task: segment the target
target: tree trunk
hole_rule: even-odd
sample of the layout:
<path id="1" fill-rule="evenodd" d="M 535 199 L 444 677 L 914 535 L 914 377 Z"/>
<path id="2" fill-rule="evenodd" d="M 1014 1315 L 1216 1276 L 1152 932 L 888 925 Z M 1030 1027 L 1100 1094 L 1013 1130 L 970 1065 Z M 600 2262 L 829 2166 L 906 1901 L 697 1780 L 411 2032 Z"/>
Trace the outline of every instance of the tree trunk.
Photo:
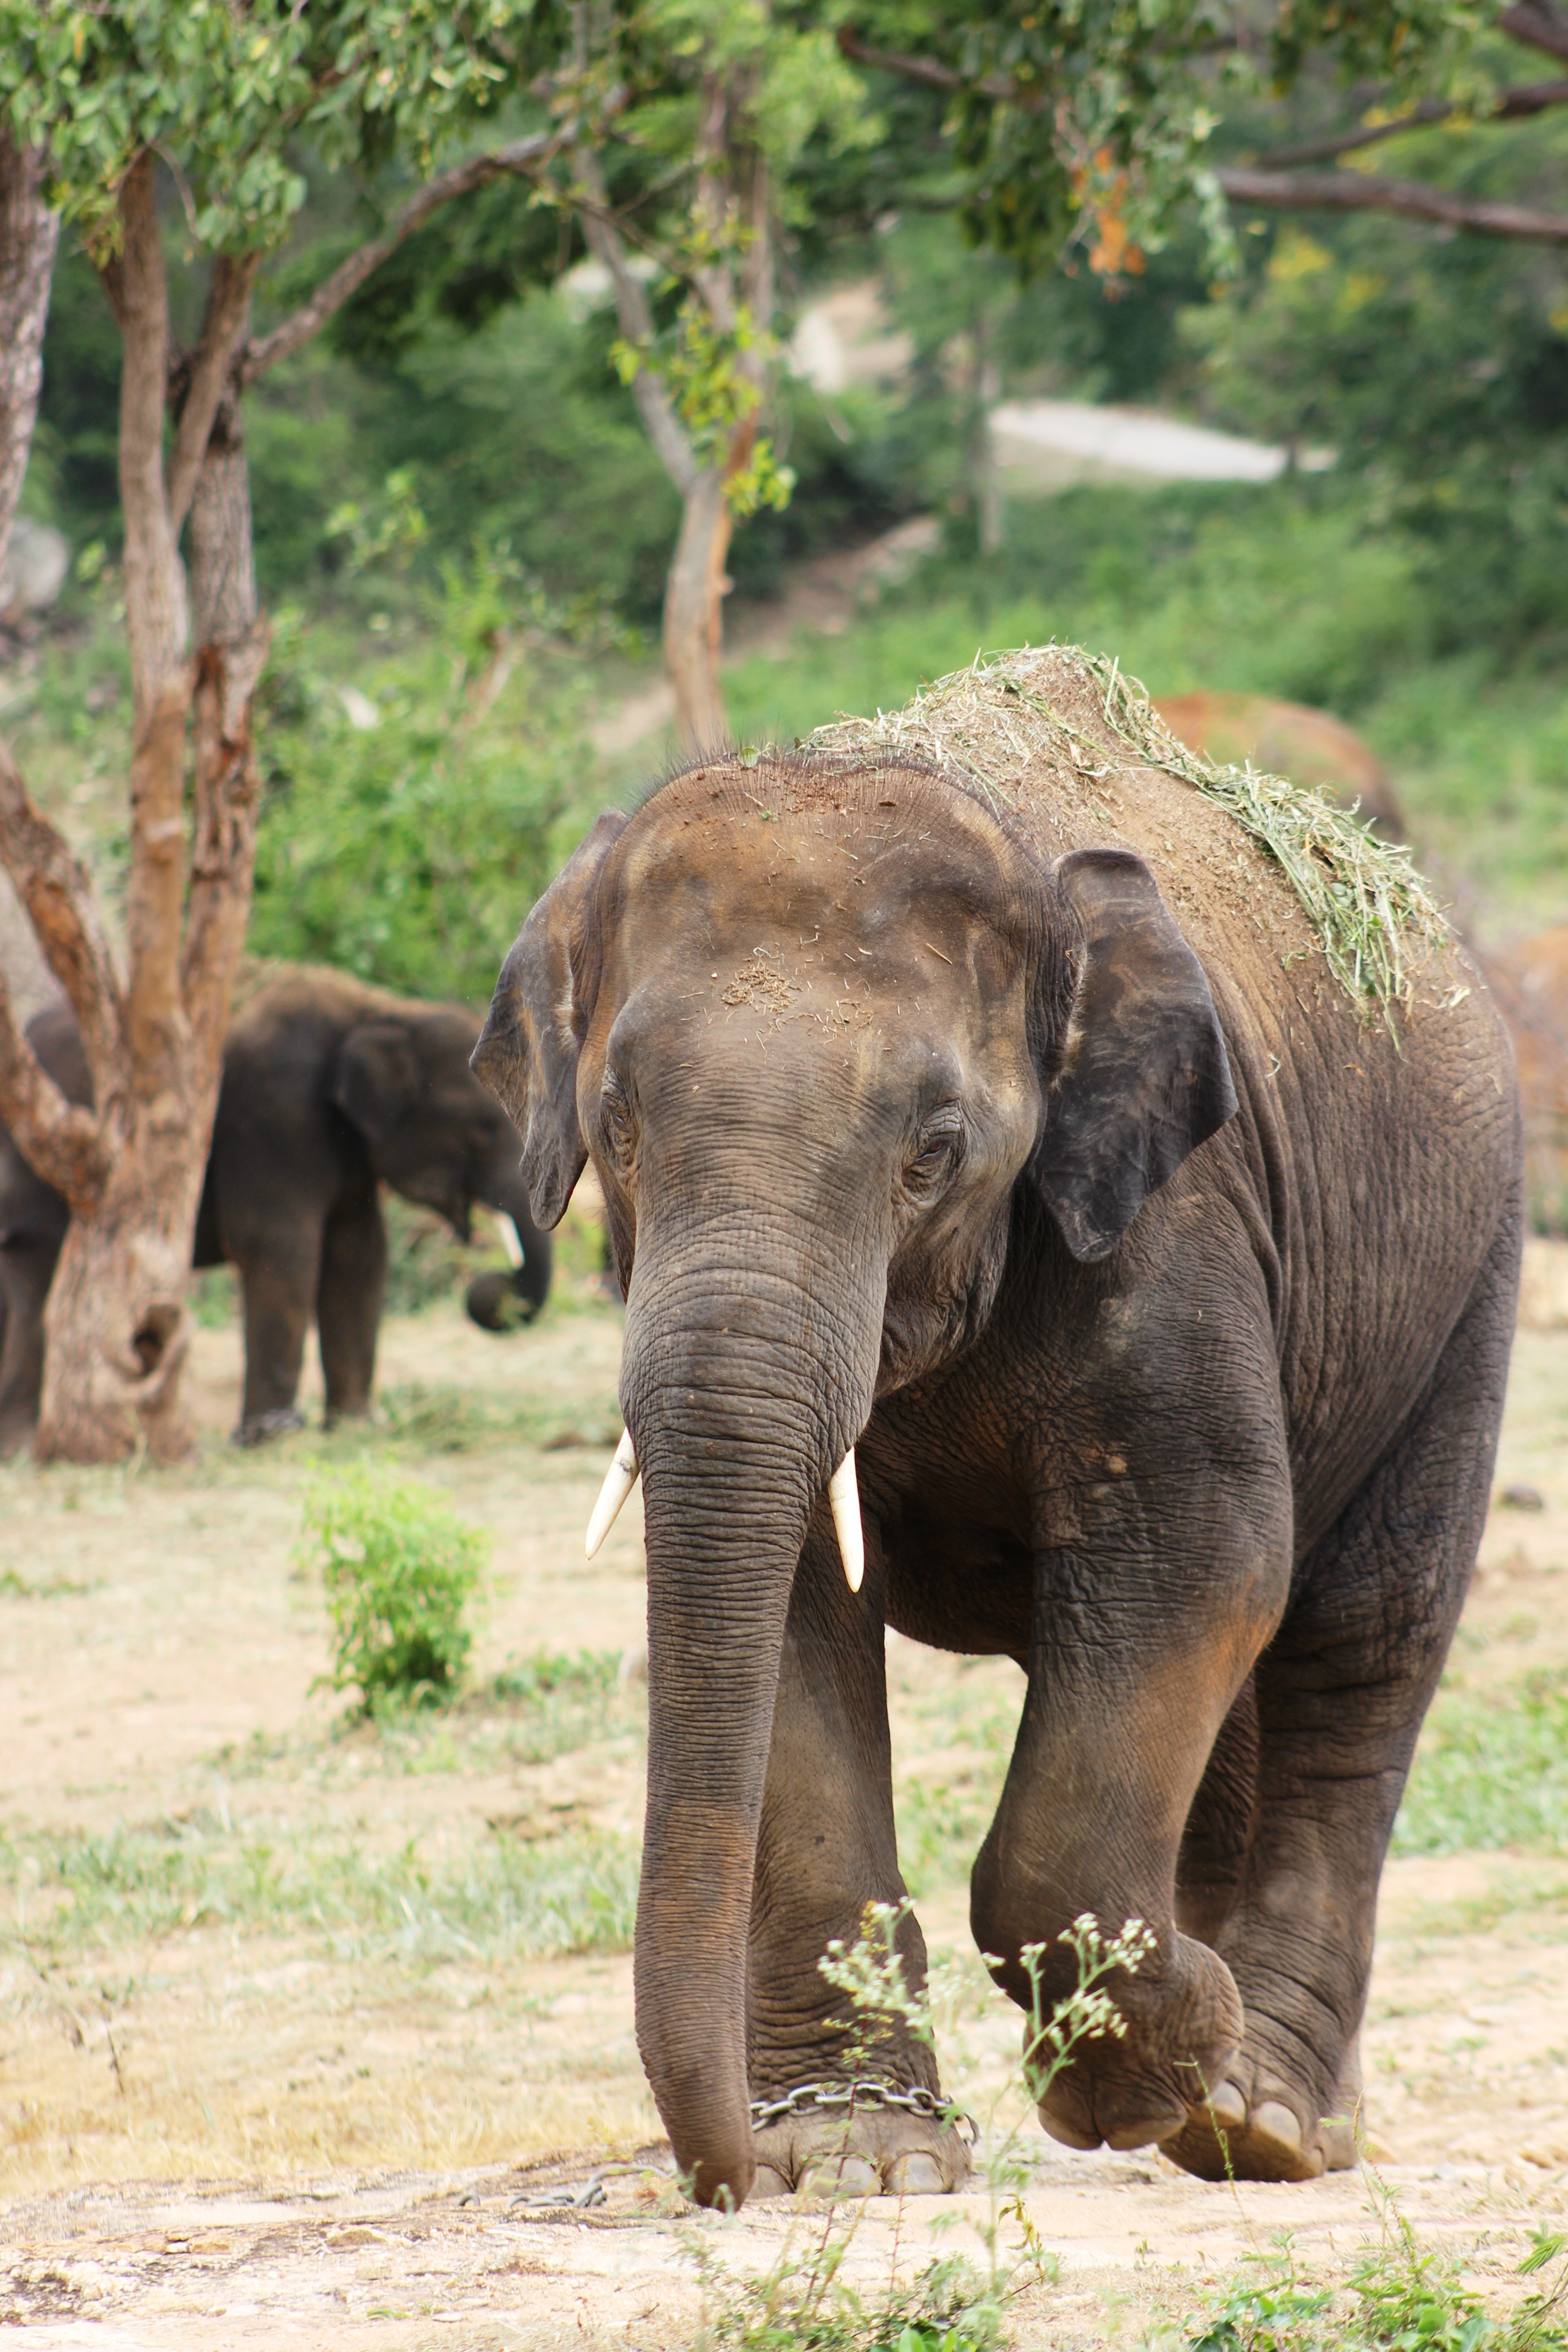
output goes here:
<path id="1" fill-rule="evenodd" d="M 251 504 L 238 395 L 231 392 L 218 410 L 197 482 L 190 520 L 193 605 L 196 642 L 195 812 L 189 908 L 180 981 L 191 1030 L 195 1118 L 205 1163 L 216 1108 L 231 997 L 250 909 L 260 782 L 253 734 L 253 700 L 267 658 L 268 634 L 259 614 L 253 551 Z"/>
<path id="2" fill-rule="evenodd" d="M 721 471 L 709 467 L 699 473 L 684 501 L 680 530 L 668 577 L 663 622 L 663 640 L 667 666 L 677 697 L 679 730 L 683 749 L 715 752 L 728 741 L 728 729 L 720 679 L 722 636 L 722 600 L 731 584 L 724 570 L 732 523 Z"/>
<path id="3" fill-rule="evenodd" d="M 0 566 L 4 561 L 26 467 L 42 376 L 41 354 L 59 221 L 43 201 L 44 156 L 39 152 L 19 150 L 0 128 Z"/>

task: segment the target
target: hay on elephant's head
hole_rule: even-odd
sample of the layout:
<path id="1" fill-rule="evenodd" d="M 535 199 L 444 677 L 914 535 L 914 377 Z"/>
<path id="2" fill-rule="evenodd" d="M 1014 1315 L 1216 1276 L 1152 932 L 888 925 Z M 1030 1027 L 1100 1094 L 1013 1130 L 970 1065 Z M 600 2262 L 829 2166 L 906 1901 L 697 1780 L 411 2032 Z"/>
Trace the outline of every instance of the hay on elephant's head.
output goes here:
<path id="1" fill-rule="evenodd" d="M 1123 676 L 1116 663 L 1067 646 L 976 656 L 973 664 L 922 688 L 904 708 L 868 719 L 844 717 L 813 733 L 809 747 L 837 757 L 902 754 L 961 780 L 996 806 L 1010 804 L 1026 772 L 1047 763 L 1091 783 L 1131 764 L 1153 766 L 1179 779 L 1224 811 L 1277 862 L 1299 898 L 1333 974 L 1350 995 L 1394 1025 L 1394 1006 L 1411 998 L 1408 946 L 1446 936 L 1444 917 L 1405 849 L 1381 844 L 1363 823 L 1309 789 L 1245 766 L 1221 766 L 1189 750 L 1166 730 L 1139 683 Z"/>

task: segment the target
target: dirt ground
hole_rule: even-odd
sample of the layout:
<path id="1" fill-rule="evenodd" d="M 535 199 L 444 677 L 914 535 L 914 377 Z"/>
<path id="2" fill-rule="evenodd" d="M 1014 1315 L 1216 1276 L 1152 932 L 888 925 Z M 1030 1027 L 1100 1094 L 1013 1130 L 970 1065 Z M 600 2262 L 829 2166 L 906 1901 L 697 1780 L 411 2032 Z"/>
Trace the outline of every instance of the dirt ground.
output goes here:
<path id="1" fill-rule="evenodd" d="M 240 1345 L 232 1324 L 198 1334 L 203 1452 L 182 1472 L 0 1472 L 0 2315 L 42 2347 L 616 2346 L 674 2352 L 693 2339 L 699 2250 L 757 2269 L 811 2222 L 767 2208 L 728 2224 L 676 2211 L 657 2121 L 636 2058 L 623 1917 L 641 1804 L 643 1688 L 613 1671 L 642 1630 L 642 1553 L 635 1497 L 597 1560 L 583 1564 L 581 1533 L 615 1438 L 618 1315 L 575 1276 L 532 1331 L 495 1340 L 445 1304 L 386 1326 L 378 1431 L 234 1452 Z M 1568 1861 L 1495 1853 L 1390 1864 L 1367 2028 L 1365 2127 L 1380 2172 L 1419 2229 L 1502 2272 L 1540 2222 L 1568 2223 Z M 1147 2154 L 1068 2157 L 1028 2126 L 1019 2142 L 1034 2167 L 1023 2204 L 1061 2271 L 1017 2305 L 1015 2338 L 1027 2347 L 1163 2340 L 1209 2281 L 1288 2228 L 1303 2259 L 1341 2261 L 1375 2227 L 1364 2173 L 1300 2188 L 1206 2188 Z M 437 1484 L 494 1535 L 494 1571 L 468 1706 L 384 1731 L 344 1726 L 342 1699 L 318 1685 L 330 1660 L 320 1590 L 292 1557 L 310 1478 L 374 1452 Z M 901 1827 L 928 1935 L 963 1987 L 944 2073 L 994 2143 L 1023 2120 L 1008 2085 L 1017 2022 L 972 1958 L 963 1879 L 1003 1767 L 1021 1681 L 1010 1664 L 946 1659 L 894 1638 L 889 1645 Z M 1537 1248 L 1491 1517 L 1456 1662 L 1474 1688 L 1568 1662 L 1568 1252 Z M 986 2199 L 869 2202 L 848 2265 L 868 2282 L 977 2241 Z M 506 1663 L 588 1653 L 600 1663 L 588 1697 L 518 1698 Z M 535 1905 L 510 1941 L 485 1925 L 492 1885 Z M 605 2201 L 587 2210 L 525 2201 L 583 2187 L 607 2162 Z M 568 1921 L 552 1944 L 535 1916 L 546 1897 Z M 1537 1489 L 1543 1509 L 1502 1505 L 1516 1486 Z"/>

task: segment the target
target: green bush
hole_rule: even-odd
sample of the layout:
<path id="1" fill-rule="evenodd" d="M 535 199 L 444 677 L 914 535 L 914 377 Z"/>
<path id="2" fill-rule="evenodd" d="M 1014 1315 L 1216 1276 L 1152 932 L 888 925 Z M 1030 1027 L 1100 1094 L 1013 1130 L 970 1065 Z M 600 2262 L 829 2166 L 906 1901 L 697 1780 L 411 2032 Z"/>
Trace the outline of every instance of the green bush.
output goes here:
<path id="1" fill-rule="evenodd" d="M 439 1491 L 421 1481 L 395 1476 L 374 1465 L 360 1465 L 317 1482 L 307 1495 L 298 1560 L 321 1573 L 335 1637 L 332 1689 L 358 1688 L 366 1714 L 397 1701 L 416 1703 L 447 1696 L 456 1687 L 467 1664 L 473 1637 L 464 1617 L 487 1563 L 490 1541 L 485 1532 L 461 1519 Z"/>
<path id="2" fill-rule="evenodd" d="M 372 665 L 338 657 L 346 674 L 334 679 L 318 665 L 330 656 L 297 614 L 286 617 L 263 692 L 268 791 L 259 826 L 250 947 L 259 954 L 333 963 L 374 982 L 416 995 L 485 1003 L 518 928 L 553 872 L 553 833 L 593 774 L 578 720 L 578 678 L 568 655 L 540 650 L 529 585 L 508 559 L 492 551 L 447 573 L 432 631 Z"/>

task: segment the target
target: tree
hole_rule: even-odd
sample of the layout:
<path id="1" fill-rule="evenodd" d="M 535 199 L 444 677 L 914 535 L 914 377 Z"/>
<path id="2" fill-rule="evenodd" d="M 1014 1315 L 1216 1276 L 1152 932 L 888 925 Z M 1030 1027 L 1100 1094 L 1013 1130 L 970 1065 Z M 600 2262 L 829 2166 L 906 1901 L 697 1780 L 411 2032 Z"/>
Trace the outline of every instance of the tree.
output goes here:
<path id="1" fill-rule="evenodd" d="M 1094 269 L 1110 279 L 1138 269 L 1179 203 L 1196 201 L 1217 239 L 1224 236 L 1224 201 L 1251 208 L 1395 213 L 1478 235 L 1549 243 L 1568 242 L 1568 215 L 1473 196 L 1452 185 L 1384 176 L 1363 170 L 1302 170 L 1432 125 L 1492 125 L 1523 121 L 1568 101 L 1568 79 L 1511 83 L 1499 68 L 1510 47 L 1568 61 L 1568 12 L 1555 0 L 1519 0 L 1495 16 L 1466 0 L 1376 0 L 1346 9 L 1331 0 L 1278 8 L 1263 22 L 1195 0 L 1149 12 L 1122 0 L 1052 1 L 1023 10 L 1003 0 L 958 15 L 917 0 L 876 0 L 837 36 L 853 60 L 942 94 L 948 102 L 947 131 L 966 178 L 960 200 L 972 235 L 1033 265 L 1082 241 Z M 1225 163 L 1213 161 L 1215 133 L 1264 93 L 1278 99 L 1312 80 L 1344 91 L 1343 121 L 1311 136 Z"/>
<path id="2" fill-rule="evenodd" d="M 119 470 L 124 528 L 124 588 L 134 697 L 123 974 L 82 869 L 0 750 L 0 853 L 80 1026 L 94 1092 L 90 1107 L 68 1102 L 37 1062 L 0 980 L 0 1110 L 30 1161 L 68 1199 L 72 1219 L 47 1307 L 47 1364 L 37 1450 L 41 1459 L 115 1460 L 143 1445 L 158 1459 L 179 1454 L 191 1440 L 181 1381 L 189 1332 L 184 1299 L 232 985 L 249 908 L 258 795 L 250 711 L 268 643 L 257 600 L 240 405 L 245 384 L 321 325 L 430 207 L 492 173 L 526 168 L 578 133 L 574 119 L 437 175 L 271 335 L 253 342 L 249 310 L 260 258 L 281 240 L 303 191 L 289 147 L 305 139 L 341 162 L 408 152 L 428 171 L 437 140 L 517 83 L 529 11 L 519 0 L 461 0 L 456 5 L 347 0 L 331 8 L 281 12 L 212 0 L 129 0 L 91 12 L 10 0 L 0 5 L 0 115 L 25 192 L 1 213 L 0 296 L 20 323 L 0 380 L 5 447 L 26 446 L 46 304 L 47 264 L 37 189 L 41 157 L 56 207 L 80 226 L 122 337 Z M 201 332 L 189 352 L 174 349 L 159 202 L 160 156 L 175 186 L 192 244 L 212 257 Z"/>
<path id="3" fill-rule="evenodd" d="M 776 235 L 800 194 L 791 184 L 814 133 L 843 147 L 871 142 L 879 129 L 858 83 L 823 27 L 752 0 L 638 0 L 602 23 L 591 47 L 587 13 L 580 12 L 573 69 L 626 91 L 605 153 L 585 136 L 573 149 L 568 200 L 613 286 L 622 333 L 617 359 L 649 437 L 681 499 L 681 523 L 668 577 L 662 636 L 683 739 L 693 745 L 717 744 L 726 733 L 719 672 L 728 548 L 735 520 L 787 500 L 794 478 L 778 461 L 763 421 L 775 355 Z"/>

